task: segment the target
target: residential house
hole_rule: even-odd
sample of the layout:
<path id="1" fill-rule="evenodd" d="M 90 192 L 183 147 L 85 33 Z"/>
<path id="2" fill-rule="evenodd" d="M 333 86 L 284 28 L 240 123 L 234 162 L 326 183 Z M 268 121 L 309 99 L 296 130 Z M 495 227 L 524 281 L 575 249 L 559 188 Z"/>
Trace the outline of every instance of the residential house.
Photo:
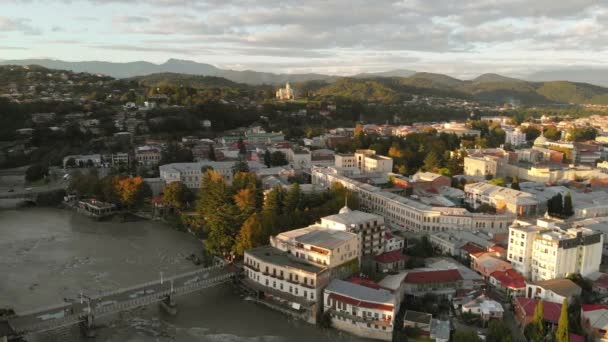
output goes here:
<path id="1" fill-rule="evenodd" d="M 551 279 L 547 280 L 531 283 L 526 284 L 526 298 L 533 298 L 560 304 L 561 304 L 565 298 L 569 303 L 573 302 L 575 298 L 580 296 L 582 291 L 581 287 L 569 279 Z"/>
<path id="2" fill-rule="evenodd" d="M 501 304 L 496 301 L 491 299 L 485 295 L 482 295 L 468 302 L 463 304 L 461 308 L 462 313 L 469 313 L 480 316 L 483 321 L 488 321 L 492 319 L 496 319 L 501 320 L 503 316 L 504 310 Z"/>

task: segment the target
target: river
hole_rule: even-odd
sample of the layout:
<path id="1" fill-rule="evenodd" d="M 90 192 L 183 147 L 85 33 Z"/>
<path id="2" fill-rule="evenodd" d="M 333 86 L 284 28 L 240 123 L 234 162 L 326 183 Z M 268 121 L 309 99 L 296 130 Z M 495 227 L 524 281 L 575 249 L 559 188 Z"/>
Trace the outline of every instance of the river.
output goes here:
<path id="1" fill-rule="evenodd" d="M 60 303 L 66 298 L 76 298 L 81 290 L 90 294 L 159 279 L 161 270 L 165 276 L 196 269 L 185 257 L 200 250 L 199 242 L 189 234 L 176 231 L 158 222 L 140 221 L 123 223 L 114 221 L 97 222 L 67 210 L 50 208 L 0 209 L 0 307 L 11 305 L 17 312 Z M 248 342 L 277 341 L 349 341 L 358 340 L 349 335 L 332 330 L 322 330 L 304 322 L 291 319 L 269 309 L 244 300 L 229 284 L 177 298 L 179 314 L 173 317 L 166 315 L 154 305 L 98 320 L 99 327 L 97 341 L 135 342 L 144 341 L 244 341 Z M 85 341 L 79 336 L 77 327 L 53 333 L 27 337 L 29 341 Z"/>

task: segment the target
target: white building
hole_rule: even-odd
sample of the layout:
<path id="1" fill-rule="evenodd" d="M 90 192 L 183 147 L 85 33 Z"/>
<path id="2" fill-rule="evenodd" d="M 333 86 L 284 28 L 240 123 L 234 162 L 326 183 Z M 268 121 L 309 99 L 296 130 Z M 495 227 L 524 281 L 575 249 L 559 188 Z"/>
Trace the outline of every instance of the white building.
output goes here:
<path id="1" fill-rule="evenodd" d="M 533 195 L 525 192 L 482 182 L 466 184 L 464 188 L 465 194 L 465 202 L 476 209 L 482 204 L 486 204 L 496 209 L 497 212 L 507 212 L 521 217 L 534 216 L 538 214 L 539 201 Z"/>
<path id="2" fill-rule="evenodd" d="M 294 100 L 295 98 L 295 94 L 293 89 L 291 88 L 289 83 L 286 83 L 286 84 L 285 88 L 281 88 L 276 91 L 276 98 L 280 100 Z"/>
<path id="3" fill-rule="evenodd" d="M 294 169 L 299 170 L 304 170 L 302 169 L 309 170 L 312 165 L 311 154 L 308 149 L 300 148 L 291 148 L 287 150 L 286 155 L 287 159 Z"/>
<path id="4" fill-rule="evenodd" d="M 560 304 L 562 304 L 565 298 L 569 303 L 572 303 L 575 298 L 581 295 L 582 289 L 574 282 L 568 279 L 552 279 L 531 283 L 526 283 L 526 298 L 532 298 Z"/>
<path id="5" fill-rule="evenodd" d="M 382 173 L 387 173 L 392 172 L 393 166 L 393 160 L 389 157 L 377 155 L 375 151 L 367 149 L 369 150 L 358 150 L 353 154 L 337 154 L 335 158 L 335 166 L 339 168 L 349 168 L 356 167 L 363 173 L 371 173 L 375 172 Z"/>
<path id="6" fill-rule="evenodd" d="M 177 181 L 184 183 L 189 189 L 197 189 L 200 187 L 203 176 L 203 170 L 210 168 L 218 172 L 229 182 L 231 182 L 233 178 L 233 169 L 235 162 L 233 161 L 201 161 L 203 162 L 181 163 L 177 163 L 167 164 L 159 166 L 160 174 L 160 178 L 167 184 Z M 249 170 L 253 172 L 266 167 L 263 164 L 253 161 L 248 161 Z"/>
<path id="7" fill-rule="evenodd" d="M 502 319 L 504 311 L 502 305 L 498 302 L 489 298 L 483 295 L 463 304 L 461 309 L 462 313 L 471 313 L 476 315 L 481 316 L 482 320 L 486 321 L 492 319 Z"/>
<path id="8" fill-rule="evenodd" d="M 89 164 L 95 167 L 99 167 L 101 164 L 101 154 L 92 154 L 90 155 L 73 155 L 67 156 L 63 158 L 63 167 L 66 168 L 67 164 L 70 159 L 73 159 L 75 163 L 75 167 L 87 167 Z"/>
<path id="9" fill-rule="evenodd" d="M 337 267 L 349 262 L 356 261 L 358 265 L 360 255 L 359 248 L 360 244 L 358 235 L 344 231 L 330 229 L 314 225 L 307 227 L 293 230 L 281 233 L 274 237 L 269 238 L 271 245 L 279 250 L 286 252 L 309 263 L 331 268 Z"/>
<path id="10" fill-rule="evenodd" d="M 512 263 L 513 268 L 532 281 L 538 281 L 565 277 L 570 274 L 578 273 L 585 276 L 598 271 L 601 261 L 603 245 L 603 234 L 587 228 L 571 228 L 565 231 L 554 227 L 543 227 L 528 225 L 518 221 L 509 230 L 508 260 Z"/>
<path id="11" fill-rule="evenodd" d="M 359 236 L 361 245 L 360 246 L 361 256 L 371 255 L 372 256 L 382 254 L 384 247 L 384 239 L 385 231 L 384 220 L 381 216 L 356 210 L 352 210 L 345 206 L 336 214 L 321 218 L 320 226 L 330 229 L 344 231 L 354 233 Z"/>
<path id="12" fill-rule="evenodd" d="M 386 232 L 384 236 L 385 237 L 384 244 L 384 252 L 398 251 L 402 251 L 405 247 L 405 239 L 397 235 L 395 235 L 389 232 Z"/>
<path id="13" fill-rule="evenodd" d="M 372 288 L 350 282 L 334 279 L 327 287 L 324 291 L 324 311 L 328 312 L 331 318 L 332 326 L 337 329 L 342 330 L 361 337 L 390 341 L 392 340 L 393 324 L 394 318 L 398 311 L 399 305 L 395 298 L 394 294 L 387 290 L 379 288 Z"/>
<path id="14" fill-rule="evenodd" d="M 383 217 L 387 226 L 393 228 L 425 233 L 431 233 L 456 229 L 467 230 L 479 230 L 493 232 L 499 232 L 505 230 L 512 224 L 514 217 L 511 213 L 491 215 L 480 213 L 472 213 L 463 208 L 434 207 L 397 194 L 385 191 L 372 185 L 360 182 L 342 175 L 334 168 L 312 168 L 312 183 L 328 189 L 335 182 L 341 183 L 344 187 L 357 194 L 360 206 L 365 211 L 374 213 Z"/>
<path id="15" fill-rule="evenodd" d="M 111 157 L 111 161 L 113 166 L 120 165 L 128 165 L 129 163 L 129 154 L 124 152 L 120 152 L 116 153 L 112 153 Z"/>
<path id="16" fill-rule="evenodd" d="M 515 147 L 523 145 L 525 145 L 527 141 L 526 138 L 526 133 L 521 131 L 518 127 L 514 129 L 505 129 L 505 143 Z"/>

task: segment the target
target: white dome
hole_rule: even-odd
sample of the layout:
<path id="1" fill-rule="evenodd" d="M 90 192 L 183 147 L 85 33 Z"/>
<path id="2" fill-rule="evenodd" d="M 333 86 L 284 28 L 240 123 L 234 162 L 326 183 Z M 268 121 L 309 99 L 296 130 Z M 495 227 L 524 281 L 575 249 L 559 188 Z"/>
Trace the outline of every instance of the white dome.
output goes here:
<path id="1" fill-rule="evenodd" d="M 535 145 L 545 145 L 547 142 L 549 140 L 542 135 L 535 139 L 534 144 Z"/>
<path id="2" fill-rule="evenodd" d="M 345 205 L 345 206 L 340 209 L 339 214 L 343 214 L 352 212 L 352 210 Z"/>

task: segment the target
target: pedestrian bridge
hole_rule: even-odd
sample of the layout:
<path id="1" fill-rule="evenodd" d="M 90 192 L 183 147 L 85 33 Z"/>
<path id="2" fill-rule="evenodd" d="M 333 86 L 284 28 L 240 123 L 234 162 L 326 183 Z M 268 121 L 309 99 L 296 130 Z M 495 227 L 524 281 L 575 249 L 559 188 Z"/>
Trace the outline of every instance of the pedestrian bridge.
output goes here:
<path id="1" fill-rule="evenodd" d="M 90 336 L 94 336 L 94 318 L 112 314 L 159 302 L 171 314 L 176 314 L 174 297 L 201 290 L 230 281 L 236 271 L 236 266 L 217 259 L 214 266 L 126 288 L 119 289 L 114 291 L 91 297 L 81 295 L 80 299 L 73 302 L 38 309 L 27 312 L 17 312 L 17 316 L 9 319 L 9 324 L 17 335 L 21 336 L 32 333 L 39 333 L 77 324 L 83 328 L 83 332 Z"/>

